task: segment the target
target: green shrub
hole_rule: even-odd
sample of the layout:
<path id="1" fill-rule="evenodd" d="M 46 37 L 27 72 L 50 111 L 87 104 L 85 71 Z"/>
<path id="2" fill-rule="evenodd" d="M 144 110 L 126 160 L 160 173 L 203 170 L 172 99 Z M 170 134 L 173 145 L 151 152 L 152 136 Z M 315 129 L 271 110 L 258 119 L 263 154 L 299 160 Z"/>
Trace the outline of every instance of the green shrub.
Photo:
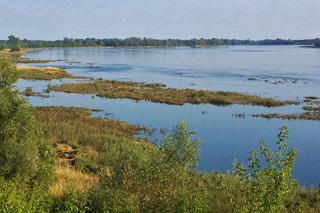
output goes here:
<path id="1" fill-rule="evenodd" d="M 252 150 L 248 165 L 245 166 L 240 164 L 235 165 L 235 174 L 242 179 L 241 189 L 244 193 L 246 202 L 241 211 L 246 212 L 277 212 L 285 210 L 285 202 L 291 194 L 294 194 L 298 185 L 292 176 L 292 172 L 295 160 L 297 155 L 297 151 L 293 149 L 287 150 L 288 128 L 285 126 L 281 128 L 276 144 L 278 146 L 276 151 L 270 150 L 265 142 L 260 142 L 260 154 L 266 161 L 262 163 L 257 152 Z"/>
<path id="2" fill-rule="evenodd" d="M 52 175 L 52 169 L 54 158 L 52 144 L 45 140 L 38 126 L 34 116 L 34 111 L 29 105 L 19 94 L 13 87 L 13 83 L 17 81 L 17 76 L 14 64 L 8 61 L 1 59 L 0 62 L 0 140 L 0 175 L 6 179 L 17 178 L 21 181 L 21 184 L 25 183 L 27 184 L 38 183 L 43 180 L 44 184 L 48 184 Z"/>
<path id="3" fill-rule="evenodd" d="M 40 212 L 47 212 L 50 207 L 51 203 L 51 199 L 48 193 L 44 187 L 36 186 L 32 188 L 22 188 L 19 182 L 3 180 L 5 179 L 0 178 L 0 212 Z"/>
<path id="4" fill-rule="evenodd" d="M 90 212 L 89 204 L 89 200 L 87 199 L 86 194 L 78 194 L 75 190 L 71 189 L 68 190 L 63 196 L 55 198 L 52 206 L 51 209 L 52 212 L 65 213 L 79 213 Z"/>
<path id="5" fill-rule="evenodd" d="M 199 157 L 199 146 L 200 142 L 192 137 L 196 134 L 192 131 L 189 131 L 188 127 L 188 123 L 183 119 L 173 130 L 173 132 L 170 136 L 169 134 L 165 135 L 163 141 L 160 146 L 160 151 L 164 154 L 164 158 L 165 158 L 167 162 L 176 163 L 188 169 L 196 170 L 198 165 Z"/>
<path id="6" fill-rule="evenodd" d="M 31 87 L 27 87 L 22 93 L 23 93 L 23 95 L 27 96 L 31 96 L 35 93 L 34 92 Z"/>
<path id="7" fill-rule="evenodd" d="M 47 192 L 48 187 L 53 177 L 54 153 L 53 148 L 51 143 L 43 139 L 44 138 L 36 123 L 33 110 L 14 88 L 13 85 L 17 80 L 17 72 L 14 64 L 4 59 L 0 59 L 0 183 L 0 212 L 44 212 L 49 209 L 50 202 Z"/>

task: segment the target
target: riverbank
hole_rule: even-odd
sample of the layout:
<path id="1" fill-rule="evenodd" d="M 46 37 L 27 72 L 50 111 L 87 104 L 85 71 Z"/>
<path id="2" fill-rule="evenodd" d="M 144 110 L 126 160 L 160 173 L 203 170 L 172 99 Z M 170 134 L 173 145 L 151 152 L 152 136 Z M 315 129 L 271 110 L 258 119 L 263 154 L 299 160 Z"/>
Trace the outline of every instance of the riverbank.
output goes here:
<path id="1" fill-rule="evenodd" d="M 56 107 L 38 107 L 36 111 L 37 120 L 47 139 L 54 142 L 59 162 L 55 169 L 55 178 L 49 189 L 49 194 L 57 201 L 73 199 L 80 200 L 82 204 L 73 203 L 72 205 L 88 206 L 98 208 L 87 201 L 104 202 L 106 198 L 101 193 L 119 193 L 117 197 L 131 204 L 121 209 L 133 209 L 156 208 L 163 209 L 163 205 L 170 206 L 177 203 L 181 192 L 188 197 L 196 196 L 201 200 L 200 204 L 192 199 L 185 208 L 193 209 L 196 204 L 202 209 L 223 212 L 235 211 L 235 207 L 243 209 L 251 206 L 250 201 L 249 192 L 260 187 L 265 187 L 272 193 L 271 185 L 266 182 L 262 182 L 267 185 L 252 185 L 236 175 L 225 174 L 221 172 L 207 173 L 202 173 L 195 171 L 189 172 L 179 166 L 174 160 L 168 162 L 160 149 L 146 141 L 134 139 L 133 135 L 140 131 L 146 129 L 123 122 L 90 117 L 92 110 L 84 108 Z M 286 195 L 284 211 L 294 212 L 299 210 L 315 212 L 320 209 L 320 198 L 316 189 L 296 188 Z M 159 207 L 158 203 L 160 198 L 164 204 Z M 107 199 L 108 201 L 117 199 L 112 196 Z M 234 204 L 227 203 L 231 198 Z M 270 177 L 265 173 L 264 177 Z"/>
<path id="2" fill-rule="evenodd" d="M 11 52 L 10 49 L 5 49 L 0 51 L 0 57 L 3 57 L 15 63 L 29 64 L 40 63 L 47 63 L 51 61 L 49 60 L 39 60 L 31 59 L 23 57 L 23 55 L 27 53 L 30 50 L 28 49 L 23 49 L 19 51 Z"/>

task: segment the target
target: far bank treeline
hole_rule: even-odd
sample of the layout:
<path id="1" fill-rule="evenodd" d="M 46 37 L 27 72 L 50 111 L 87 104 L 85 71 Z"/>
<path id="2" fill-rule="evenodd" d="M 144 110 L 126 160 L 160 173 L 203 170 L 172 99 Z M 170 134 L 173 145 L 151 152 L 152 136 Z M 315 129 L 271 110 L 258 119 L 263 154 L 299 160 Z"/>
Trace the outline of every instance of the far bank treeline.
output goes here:
<path id="1" fill-rule="evenodd" d="M 60 47 L 80 47 L 95 46 L 118 47 L 180 47 L 178 46 L 197 47 L 215 46 L 224 45 L 309 45 L 320 46 L 320 38 L 299 40 L 281 39 L 250 40 L 226 39 L 220 39 L 216 38 L 204 39 L 205 38 L 197 39 L 190 39 L 186 40 L 178 39 L 158 39 L 134 37 L 127 38 L 123 39 L 113 38 L 105 39 L 89 38 L 81 39 L 65 38 L 62 40 L 51 41 L 39 40 L 34 40 L 20 39 L 16 36 L 10 35 L 7 40 L 0 40 L 0 50 L 6 48 L 10 48 L 16 50 L 22 47 L 25 48 L 37 48 Z"/>

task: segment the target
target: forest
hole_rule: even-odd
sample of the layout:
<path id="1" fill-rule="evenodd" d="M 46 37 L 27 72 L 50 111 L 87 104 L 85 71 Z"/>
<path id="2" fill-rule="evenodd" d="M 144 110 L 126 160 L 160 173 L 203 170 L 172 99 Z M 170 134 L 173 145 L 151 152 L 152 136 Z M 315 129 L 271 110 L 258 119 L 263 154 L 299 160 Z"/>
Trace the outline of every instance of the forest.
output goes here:
<path id="1" fill-rule="evenodd" d="M 83 39 L 65 38 L 62 40 L 51 41 L 39 40 L 33 40 L 21 39 L 13 35 L 9 35 L 8 40 L 0 40 L 0 50 L 6 48 L 10 48 L 14 50 L 18 50 L 20 48 L 38 48 L 61 47 L 92 47 L 96 46 L 109 47 L 194 47 L 192 48 L 203 47 L 215 46 L 224 45 L 311 45 L 320 46 L 320 38 L 312 39 L 295 40 L 285 39 L 276 39 L 254 40 L 246 39 L 248 40 L 230 39 L 220 39 L 216 38 L 206 39 L 203 38 L 199 39 L 190 39 L 186 40 L 178 39 L 158 39 L 134 37 L 127 38 L 123 39 L 113 38 L 106 39 L 88 38 Z"/>

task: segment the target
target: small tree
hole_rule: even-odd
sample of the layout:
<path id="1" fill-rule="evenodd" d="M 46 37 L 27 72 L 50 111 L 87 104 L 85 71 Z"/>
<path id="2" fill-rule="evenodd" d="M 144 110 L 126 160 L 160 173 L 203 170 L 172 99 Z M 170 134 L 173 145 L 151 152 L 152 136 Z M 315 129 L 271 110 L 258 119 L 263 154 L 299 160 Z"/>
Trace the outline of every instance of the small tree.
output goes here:
<path id="1" fill-rule="evenodd" d="M 187 121 L 183 120 L 173 129 L 173 132 L 170 136 L 169 134 L 165 135 L 163 141 L 160 146 L 160 150 L 164 154 L 165 158 L 168 162 L 175 163 L 188 169 L 194 170 L 197 169 L 199 158 L 199 149 L 200 141 L 195 139 L 194 138 L 194 132 L 189 130 Z"/>
<path id="2" fill-rule="evenodd" d="M 261 141 L 259 149 L 260 149 L 260 156 L 266 160 L 262 164 L 257 151 L 252 151 L 249 160 L 248 165 L 236 164 L 235 167 L 235 174 L 241 179 L 243 183 L 242 187 L 247 201 L 242 212 L 281 212 L 285 207 L 285 201 L 290 194 L 294 192 L 297 186 L 297 182 L 292 178 L 292 172 L 295 160 L 298 152 L 294 149 L 287 150 L 288 126 L 282 127 L 277 139 L 276 143 L 278 147 L 276 151 L 270 150 L 265 142 Z"/>
<path id="3" fill-rule="evenodd" d="M 19 51 L 20 51 L 21 47 L 21 42 L 19 38 L 12 35 L 11 34 L 8 38 L 8 43 L 10 48 L 12 52 Z"/>

